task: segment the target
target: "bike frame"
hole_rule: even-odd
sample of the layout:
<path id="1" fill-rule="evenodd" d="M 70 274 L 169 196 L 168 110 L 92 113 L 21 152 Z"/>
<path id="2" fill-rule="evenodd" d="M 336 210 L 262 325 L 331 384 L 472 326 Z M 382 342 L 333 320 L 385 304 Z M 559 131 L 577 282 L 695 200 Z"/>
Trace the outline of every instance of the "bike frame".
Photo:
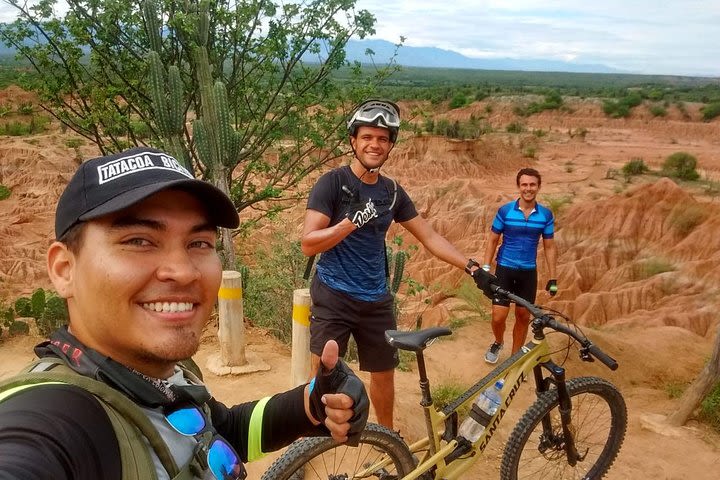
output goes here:
<path id="1" fill-rule="evenodd" d="M 566 428 L 570 421 L 570 401 L 566 391 L 564 369 L 554 364 L 550 359 L 549 346 L 541 330 L 533 339 L 456 399 L 441 410 L 435 408 L 430 391 L 430 386 L 425 367 L 423 352 L 416 352 L 422 397 L 420 404 L 423 408 L 428 436 L 410 445 L 410 449 L 413 454 L 421 454 L 418 466 L 401 480 L 415 480 L 432 471 L 433 478 L 440 478 L 451 480 L 463 478 L 463 474 L 473 465 L 484 451 L 514 399 L 523 382 L 533 375 L 538 393 L 546 391 L 551 383 L 556 383 L 560 395 L 563 414 L 563 428 L 566 432 L 566 439 L 572 436 Z M 504 379 L 505 384 L 500 393 L 502 399 L 501 407 L 493 416 L 477 441 L 473 443 L 457 441 L 457 410 L 465 406 L 469 408 L 477 395 L 499 379 Z M 572 440 L 569 443 L 569 458 L 578 458 Z M 554 379 L 543 377 L 542 368 L 548 369 Z M 368 467 L 368 473 L 381 465 L 376 464 Z M 389 464 L 387 459 L 380 463 Z"/>

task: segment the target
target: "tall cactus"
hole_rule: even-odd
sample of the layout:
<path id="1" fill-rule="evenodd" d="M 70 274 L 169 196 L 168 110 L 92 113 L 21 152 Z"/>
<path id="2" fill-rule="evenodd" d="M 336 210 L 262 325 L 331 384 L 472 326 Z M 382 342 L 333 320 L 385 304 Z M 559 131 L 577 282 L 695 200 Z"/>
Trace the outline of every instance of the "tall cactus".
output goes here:
<path id="1" fill-rule="evenodd" d="M 390 289 L 393 295 L 397 294 L 398 291 L 402 282 L 403 275 L 405 264 L 407 259 L 407 255 L 405 251 L 401 250 L 396 252 L 394 256 L 394 266 L 393 273 L 390 286 Z"/>
<path id="2" fill-rule="evenodd" d="M 180 69 L 175 65 L 170 65 L 166 70 L 160 55 L 162 46 L 161 29 L 154 0 L 146 0 L 143 4 L 143 14 L 151 47 L 147 57 L 150 77 L 150 95 L 157 125 L 165 147 L 168 151 L 172 155 L 187 168 L 192 171 L 190 155 L 184 141 L 185 116 L 184 99 L 184 86 L 181 78 Z"/>

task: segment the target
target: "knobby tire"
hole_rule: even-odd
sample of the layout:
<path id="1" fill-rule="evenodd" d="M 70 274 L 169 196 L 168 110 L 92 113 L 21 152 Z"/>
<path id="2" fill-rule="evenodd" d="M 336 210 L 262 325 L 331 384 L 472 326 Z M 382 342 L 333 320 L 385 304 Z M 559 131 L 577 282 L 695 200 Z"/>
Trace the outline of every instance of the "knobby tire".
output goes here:
<path id="1" fill-rule="evenodd" d="M 380 425 L 368 423 L 361 435 L 358 447 L 350 447 L 344 444 L 339 444 L 329 437 L 309 437 L 298 440 L 289 446 L 286 452 L 272 464 L 262 477 L 262 480 L 334 480 L 360 478 L 392 480 L 400 479 L 415 468 L 414 458 L 407 446 L 398 434 Z M 383 468 L 379 468 L 362 477 L 356 477 L 357 472 L 365 470 L 370 466 L 379 462 L 384 458 L 389 458 L 391 463 Z"/>
<path id="2" fill-rule="evenodd" d="M 509 437 L 504 453 L 501 468 L 501 480 L 551 479 L 556 480 L 600 480 L 613 463 L 623 442 L 627 423 L 627 411 L 623 397 L 615 387 L 604 379 L 593 377 L 579 377 L 566 382 L 572 405 L 571 430 L 575 439 L 576 448 L 579 453 L 587 456 L 573 467 L 568 464 L 566 456 L 558 406 L 558 394 L 555 388 L 541 394 L 520 420 Z M 553 430 L 549 436 L 544 434 L 541 419 L 549 416 Z"/>

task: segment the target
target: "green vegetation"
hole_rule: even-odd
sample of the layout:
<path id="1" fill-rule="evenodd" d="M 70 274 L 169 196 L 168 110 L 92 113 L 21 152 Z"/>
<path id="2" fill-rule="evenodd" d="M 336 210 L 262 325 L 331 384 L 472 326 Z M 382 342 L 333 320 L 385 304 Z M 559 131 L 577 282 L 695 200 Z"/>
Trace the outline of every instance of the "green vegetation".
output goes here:
<path id="1" fill-rule="evenodd" d="M 637 91 L 631 91 L 621 98 L 617 100 L 605 100 L 603 103 L 603 110 L 609 117 L 618 118 L 627 117 L 630 113 L 631 109 L 641 104 L 643 100 L 641 93 Z"/>
<path id="2" fill-rule="evenodd" d="M 658 117 L 658 116 L 663 117 L 667 115 L 667 110 L 663 105 L 659 104 L 654 104 L 649 107 L 650 112 L 653 116 Z"/>
<path id="3" fill-rule="evenodd" d="M 664 175 L 682 180 L 693 181 L 699 179 L 700 175 L 696 170 L 697 160 L 693 155 L 685 152 L 675 152 L 666 158 L 663 164 L 662 173 Z"/>
<path id="4" fill-rule="evenodd" d="M 553 195 L 544 196 L 541 203 L 548 207 L 552 212 L 555 217 L 557 217 L 563 208 L 568 205 L 572 203 L 572 196 L 566 195 L 555 196 Z"/>
<path id="5" fill-rule="evenodd" d="M 435 406 L 439 409 L 443 408 L 460 395 L 466 391 L 468 387 L 463 385 L 456 381 L 451 380 L 434 387 L 431 391 L 432 398 Z M 462 417 L 468 413 L 470 407 L 465 407 L 457 410 L 459 416 Z"/>
<path id="6" fill-rule="evenodd" d="M 633 266 L 633 280 L 643 280 L 659 274 L 671 271 L 675 271 L 676 267 L 666 259 L 657 257 L 651 257 Z"/>
<path id="7" fill-rule="evenodd" d="M 19 136 L 26 136 L 44 132 L 50 122 L 49 118 L 45 116 L 33 116 L 27 121 L 15 120 L 1 124 L 0 125 L 0 135 Z"/>
<path id="8" fill-rule="evenodd" d="M 68 321 L 68 314 L 65 300 L 52 291 L 47 291 L 39 288 L 34 291 L 30 297 L 18 297 L 12 306 L 0 305 L 0 323 L 6 327 L 11 335 L 24 334 L 29 333 L 29 325 L 25 322 L 16 318 L 33 318 L 38 329 L 39 335 L 46 336 Z"/>
<path id="9" fill-rule="evenodd" d="M 253 324 L 267 329 L 282 342 L 289 344 L 292 338 L 292 302 L 294 289 L 305 287 L 306 281 L 302 278 L 307 258 L 302 254 L 299 241 L 289 242 L 282 234 L 276 234 L 266 248 L 256 250 L 254 257 L 254 264 L 248 267 L 239 264 L 237 271 L 246 272 L 243 279 L 243 302 L 244 314 Z"/>
<path id="10" fill-rule="evenodd" d="M 649 169 L 642 158 L 633 158 L 621 168 L 622 172 L 625 177 L 629 177 L 643 174 L 649 172 Z"/>
<path id="11" fill-rule="evenodd" d="M 719 382 L 702 402 L 700 407 L 699 418 L 713 427 L 716 431 L 720 432 L 720 384 Z"/>
<path id="12" fill-rule="evenodd" d="M 720 101 L 705 105 L 701 110 L 703 117 L 703 121 L 709 121 L 719 116 L 720 116 Z"/>
<path id="13" fill-rule="evenodd" d="M 672 399 L 680 398 L 685 390 L 686 386 L 685 384 L 676 382 L 670 382 L 665 385 L 665 390 L 669 398 Z"/>
<path id="14" fill-rule="evenodd" d="M 513 109 L 515 113 L 520 116 L 529 116 L 547 110 L 555 110 L 560 108 L 563 104 L 563 99 L 560 93 L 554 90 L 553 90 L 546 94 L 543 102 L 532 102 L 526 106 L 517 106 Z"/>
<path id="15" fill-rule="evenodd" d="M 83 139 L 79 138 L 69 138 L 65 140 L 65 145 L 69 148 L 76 149 L 83 145 L 85 143 Z"/>
<path id="16" fill-rule="evenodd" d="M 37 7 L 21 2 L 11 2 L 19 20 L 0 26 L 0 38 L 32 67 L 23 86 L 37 92 L 44 107 L 67 127 L 96 144 L 103 154 L 146 143 L 159 147 L 230 195 L 239 212 L 250 207 L 270 217 L 302 200 L 306 192 L 300 187 L 305 176 L 348 150 L 343 121 L 359 100 L 373 95 L 376 87 L 396 69 L 393 59 L 381 59 L 371 71 L 346 61 L 345 46 L 350 37 L 363 38 L 374 31 L 375 18 L 369 11 L 355 8 L 355 1 L 322 0 L 279 7 L 267 1 L 249 2 L 190 0 L 99 1 L 88 7 L 85 1 L 69 0 L 61 18 L 54 17 L 56 0 L 48 0 Z M 221 229 L 225 267 L 235 267 L 233 244 L 229 229 Z M 332 73 L 344 67 L 348 82 L 337 82 Z M 306 63 L 308 54 L 319 63 Z M 367 60 L 374 61 L 371 51 Z"/>
<path id="17" fill-rule="evenodd" d="M 0 201 L 3 200 L 7 199 L 11 194 L 11 189 L 8 187 L 4 185 L 0 184 Z"/>
<path id="18" fill-rule="evenodd" d="M 707 219 L 709 215 L 708 210 L 701 205 L 696 203 L 690 204 L 681 204 L 676 206 L 669 214 L 668 222 L 680 236 L 684 238 L 696 228 L 696 227 Z"/>
<path id="19" fill-rule="evenodd" d="M 423 127 L 426 132 L 437 135 L 441 135 L 456 139 L 476 139 L 483 135 L 492 132 L 492 126 L 486 121 L 472 115 L 468 121 L 461 121 L 457 120 L 452 122 L 447 119 L 442 118 L 436 121 L 431 118 L 424 119 Z"/>
<path id="20" fill-rule="evenodd" d="M 490 321 L 489 306 L 489 301 L 477 287 L 472 279 L 464 278 L 458 287 L 452 292 L 453 296 L 463 302 L 462 306 L 454 307 L 451 313 L 450 328 L 454 330 L 466 325 L 470 322 L 475 321 Z"/>
<path id="21" fill-rule="evenodd" d="M 511 123 L 507 125 L 506 130 L 508 133 L 514 133 L 516 134 L 525 132 L 527 129 L 525 125 L 519 122 L 511 122 Z"/>
<path id="22" fill-rule="evenodd" d="M 398 350 L 399 359 L 399 363 L 396 368 L 401 371 L 406 372 L 412 371 L 412 368 L 416 361 L 416 356 L 414 352 L 403 350 Z"/>

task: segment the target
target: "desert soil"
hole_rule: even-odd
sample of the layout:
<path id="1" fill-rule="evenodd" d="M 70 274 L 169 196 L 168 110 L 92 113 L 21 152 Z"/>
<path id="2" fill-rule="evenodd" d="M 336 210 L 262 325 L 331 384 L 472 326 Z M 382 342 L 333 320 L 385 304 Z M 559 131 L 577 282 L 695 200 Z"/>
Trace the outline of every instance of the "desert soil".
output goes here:
<path id="1" fill-rule="evenodd" d="M 655 118 L 642 106 L 628 119 L 607 119 L 596 100 L 575 100 L 569 112 L 546 112 L 523 120 L 529 132 L 521 134 L 494 133 L 476 141 L 455 141 L 433 136 L 407 137 L 397 146 L 383 171 L 399 180 L 434 227 L 466 253 L 481 259 L 485 236 L 498 205 L 514 198 L 514 175 L 518 168 L 529 164 L 543 173 L 541 202 L 566 198 L 557 220 L 560 294 L 551 300 L 541 292 L 537 300 L 573 316 L 588 335 L 621 363 L 614 373 L 600 365 L 581 363 L 573 352 L 566 363 L 570 376 L 600 375 L 619 386 L 628 404 L 629 424 L 623 448 L 607 479 L 716 479 L 720 461 L 720 435 L 693 419 L 684 428 L 664 428 L 661 420 L 677 408 L 679 400 L 668 393 L 693 381 L 707 360 L 719 325 L 720 243 L 719 193 L 706 182 L 681 184 L 654 176 L 637 177 L 628 183 L 618 171 L 632 158 L 642 158 L 651 169 L 658 170 L 667 155 L 682 150 L 697 156 L 702 179 L 720 182 L 720 121 L 701 122 L 697 105 L 688 105 L 687 115 L 671 107 L 666 118 Z M 78 162 L 98 154 L 89 144 L 70 149 L 65 141 L 73 135 L 53 127 L 48 133 L 31 137 L 0 137 L 0 183 L 12 188 L 12 195 L 0 203 L 0 298 L 9 301 L 40 286 L 50 288 L 44 272 L 44 250 L 52 237 L 53 205 Z M 258 398 L 290 387 L 290 350 L 260 328 L 248 328 L 247 349 L 271 366 L 271 371 L 231 377 L 205 376 L 214 394 L 228 404 Z M 481 355 L 492 340 L 488 322 L 478 320 L 456 330 L 452 337 L 432 345 L 427 352 L 431 383 L 435 385 L 452 380 L 467 386 L 490 370 Z M 403 319 L 408 324 L 421 312 L 423 325 L 447 324 L 451 317 L 460 315 L 451 291 L 464 277 L 420 249 L 408 265 L 408 274 L 432 287 L 430 306 L 408 300 Z M 398 372 L 396 418 L 401 434 L 411 441 L 420 436 L 423 427 L 415 372 Z M 516 119 L 512 111 L 513 101 L 488 100 L 437 115 L 451 120 L 483 116 L 499 132 Z M 38 337 L 0 338 L 0 378 L 10 375 L 32 358 L 31 349 Z M 507 420 L 493 442 L 494 446 L 473 472 L 478 478 L 497 478 L 502 447 L 514 424 Z M 283 228 L 291 238 L 298 238 L 303 205 L 298 205 L 281 223 L 265 226 L 258 235 Z M 197 358 L 202 366 L 217 349 L 216 328 L 209 325 Z M 701 212 L 689 230 L 678 231 L 677 216 L 693 209 Z M 0 93 L 0 102 L 25 102 L 26 93 L 13 88 Z M 251 478 L 258 478 L 276 454 L 249 466 Z M 246 255 L 252 254 L 258 239 L 237 246 Z M 649 264 L 671 265 L 646 274 Z M 529 403 L 532 393 L 528 387 L 519 401 Z M 545 284 L 545 266 L 540 262 L 540 284 Z M 534 158 L 524 156 L 530 146 L 535 150 Z M 408 113 L 419 105 L 402 104 Z M 516 408 L 510 419 L 520 416 Z"/>

